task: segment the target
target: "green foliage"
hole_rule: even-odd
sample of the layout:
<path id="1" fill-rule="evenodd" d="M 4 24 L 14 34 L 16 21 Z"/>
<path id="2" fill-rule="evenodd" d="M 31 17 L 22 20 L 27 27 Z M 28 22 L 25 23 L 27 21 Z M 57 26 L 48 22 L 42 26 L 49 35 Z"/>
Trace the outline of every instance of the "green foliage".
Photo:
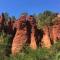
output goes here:
<path id="1" fill-rule="evenodd" d="M 51 50 L 49 50 L 45 48 L 38 48 L 37 50 L 27 49 L 26 51 L 30 50 L 28 51 L 30 52 L 26 53 L 23 52 L 14 57 L 14 56 L 11 55 L 8 59 L 11 60 L 56 60 L 54 59 L 55 57 L 55 52 Z M 49 51 L 50 51 L 50 52 L 49 53 Z"/>
<path id="2" fill-rule="evenodd" d="M 37 19 L 36 17 L 37 23 L 38 28 L 42 28 L 45 24 L 50 25 L 52 24 L 52 19 L 58 14 L 50 11 L 45 11 L 42 13 L 38 14 Z"/>
<path id="3" fill-rule="evenodd" d="M 20 14 L 23 15 L 27 16 L 29 14 L 27 12 L 24 12 Z"/>
<path id="4" fill-rule="evenodd" d="M 11 20 L 15 21 L 16 19 L 14 15 L 13 17 L 12 15 Z"/>
<path id="5" fill-rule="evenodd" d="M 51 47 L 58 52 L 60 51 L 60 41 L 57 42 Z"/>
<path id="6" fill-rule="evenodd" d="M 0 60 L 5 60 L 5 56 L 6 52 L 9 52 L 7 51 L 6 50 L 6 46 L 9 45 L 8 42 L 10 39 L 10 37 L 4 33 L 2 32 L 0 32 Z"/>

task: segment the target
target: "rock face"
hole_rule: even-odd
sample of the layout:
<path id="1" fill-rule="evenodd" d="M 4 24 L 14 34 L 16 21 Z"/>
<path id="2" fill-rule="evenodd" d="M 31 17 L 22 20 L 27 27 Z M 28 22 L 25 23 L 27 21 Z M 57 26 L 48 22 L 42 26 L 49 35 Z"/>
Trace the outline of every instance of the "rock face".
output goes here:
<path id="1" fill-rule="evenodd" d="M 56 43 L 54 42 L 58 39 L 60 39 L 60 32 L 59 34 L 60 30 L 59 28 L 60 24 L 59 20 L 56 20 L 52 23 L 55 23 L 51 26 L 45 25 L 43 29 L 39 30 L 38 28 L 37 30 L 36 21 L 33 16 L 28 16 L 27 21 L 25 16 L 22 16 L 18 19 L 20 20 L 15 21 L 15 23 L 13 27 L 13 30 L 15 28 L 16 29 L 16 33 L 14 39 L 13 38 L 12 49 L 12 54 L 14 54 L 14 56 L 17 52 L 22 51 L 20 50 L 24 47 L 22 46 L 27 43 L 28 45 L 29 43 L 29 45 L 32 49 L 36 49 L 40 43 L 41 48 L 42 47 L 50 48 L 52 43 Z M 59 19 L 60 19 L 60 18 L 59 17 Z"/>
<path id="2" fill-rule="evenodd" d="M 50 38 L 49 35 L 49 31 L 47 26 L 46 25 L 43 29 L 44 32 L 43 37 L 41 41 L 41 46 L 43 47 L 50 48 L 51 46 Z"/>
<path id="3" fill-rule="evenodd" d="M 2 31 L 5 19 L 4 16 L 3 12 L 2 15 L 0 17 L 0 31 Z"/>
<path id="4" fill-rule="evenodd" d="M 13 32 L 13 27 L 14 21 L 10 19 L 7 24 L 8 25 L 7 28 L 7 34 L 11 34 L 12 35 L 14 31 Z"/>
<path id="5" fill-rule="evenodd" d="M 51 26 L 46 26 L 45 28 L 43 28 L 44 34 L 43 34 L 43 38 L 42 38 L 42 46 L 44 45 L 44 46 L 46 46 L 48 49 L 51 46 L 51 44 L 53 44 L 56 43 L 58 40 L 60 40 L 60 15 L 56 17 L 55 17 L 55 19 L 53 20 L 53 24 Z M 43 43 L 45 43 L 43 44 Z M 44 44 L 45 44 L 45 45 Z"/>
<path id="6" fill-rule="evenodd" d="M 36 29 L 37 29 L 36 25 L 36 21 L 33 16 L 29 16 L 28 19 L 29 23 L 30 22 L 31 27 L 30 31 L 31 29 L 31 41 L 30 39 L 31 43 L 30 41 L 30 46 L 32 49 L 36 49 L 37 48 L 36 39 Z"/>
<path id="7" fill-rule="evenodd" d="M 60 40 L 60 17 L 56 17 L 53 22 L 53 25 L 51 26 L 52 30 L 51 28 L 51 34 L 50 32 L 51 36 L 51 37 L 54 43 L 58 40 Z"/>
<path id="8" fill-rule="evenodd" d="M 35 32 L 34 28 L 30 29 L 32 30 L 31 35 L 31 41 L 30 46 L 32 49 L 36 49 L 37 48 L 36 39 Z"/>
<path id="9" fill-rule="evenodd" d="M 29 16 L 27 21 L 25 16 L 21 16 L 21 18 L 15 22 L 14 27 L 15 29 L 16 27 L 16 33 L 14 39 L 13 38 L 12 49 L 11 50 L 13 55 L 17 55 L 15 54 L 17 53 L 22 50 L 22 49 L 24 45 L 25 44 L 29 44 L 29 45 L 32 49 L 36 49 L 37 47 L 36 40 L 37 42 L 36 37 L 36 29 L 37 29 L 36 25 L 36 21 L 33 16 Z"/>
<path id="10" fill-rule="evenodd" d="M 20 18 L 16 23 L 16 33 L 14 39 L 13 38 L 12 49 L 11 50 L 13 55 L 16 55 L 20 50 L 21 52 L 21 48 L 22 49 L 24 44 L 26 43 L 27 39 L 27 32 L 26 21 L 26 17 L 25 16 L 21 16 Z"/>

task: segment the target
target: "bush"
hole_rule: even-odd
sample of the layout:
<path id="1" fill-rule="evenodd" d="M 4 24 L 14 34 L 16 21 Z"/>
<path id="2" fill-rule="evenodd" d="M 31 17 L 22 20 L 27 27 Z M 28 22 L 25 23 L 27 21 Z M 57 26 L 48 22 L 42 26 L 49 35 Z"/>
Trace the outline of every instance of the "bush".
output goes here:
<path id="1" fill-rule="evenodd" d="M 6 47 L 9 46 L 8 42 L 10 39 L 10 37 L 4 33 L 2 32 L 0 32 L 0 60 L 5 60 L 6 54 L 8 53 L 9 55 L 8 50 L 10 48 Z"/>
<path id="2" fill-rule="evenodd" d="M 55 52 L 54 53 L 52 49 L 46 49 L 46 48 L 39 48 L 37 50 L 33 50 L 29 48 L 29 49 L 24 50 L 27 52 L 23 52 L 17 55 L 14 58 L 13 56 L 10 56 L 9 60 L 56 60 L 54 59 L 55 58 Z M 28 52 L 28 53 L 27 53 Z"/>

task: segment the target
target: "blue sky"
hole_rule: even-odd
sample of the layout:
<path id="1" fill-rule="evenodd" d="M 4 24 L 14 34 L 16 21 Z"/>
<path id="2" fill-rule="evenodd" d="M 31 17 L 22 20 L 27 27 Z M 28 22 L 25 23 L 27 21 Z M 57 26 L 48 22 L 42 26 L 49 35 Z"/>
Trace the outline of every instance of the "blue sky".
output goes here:
<path id="1" fill-rule="evenodd" d="M 44 11 L 45 10 L 50 10 L 55 12 L 59 12 L 60 14 L 60 0 L 0 0 L 0 13 L 4 12 L 8 12 L 11 16 L 14 16 L 19 17 L 22 12 L 29 12 L 27 13 L 32 14 L 36 13 L 37 14 Z"/>

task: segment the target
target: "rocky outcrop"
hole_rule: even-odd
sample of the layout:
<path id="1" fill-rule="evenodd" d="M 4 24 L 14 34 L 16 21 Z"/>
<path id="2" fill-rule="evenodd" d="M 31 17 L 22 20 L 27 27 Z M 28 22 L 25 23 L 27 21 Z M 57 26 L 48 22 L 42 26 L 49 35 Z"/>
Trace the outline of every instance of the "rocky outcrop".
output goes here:
<path id="1" fill-rule="evenodd" d="M 0 17 L 0 33 L 3 29 L 5 33 L 10 35 L 11 34 L 12 35 L 11 42 L 12 40 L 11 45 L 12 45 L 11 50 L 12 54 L 15 55 L 18 53 L 19 53 L 19 50 L 20 52 L 25 44 L 26 44 L 33 49 L 37 49 L 37 47 L 41 47 L 44 48 L 42 47 L 50 48 L 52 44 L 53 44 L 57 41 L 60 40 L 60 16 L 59 14 L 56 18 L 55 16 L 55 19 L 53 19 L 52 25 L 46 25 L 42 28 L 44 29 L 38 29 L 36 24 L 36 20 L 35 20 L 34 16 L 31 15 L 29 16 L 22 15 L 19 19 L 14 21 L 10 19 L 11 20 L 7 21 L 7 23 L 4 27 L 5 17 L 4 19 L 4 15 L 3 13 Z"/>
<path id="2" fill-rule="evenodd" d="M 51 47 L 51 43 L 50 39 L 48 26 L 44 26 L 43 31 L 44 32 L 43 37 L 41 41 L 41 46 L 43 47 L 50 48 Z"/>
<path id="3" fill-rule="evenodd" d="M 19 50 L 20 52 L 27 40 L 27 32 L 26 21 L 26 17 L 25 16 L 21 16 L 19 20 L 17 21 L 15 27 L 16 25 L 16 33 L 12 43 L 12 49 L 11 50 L 13 55 L 17 55 L 15 54 L 19 53 Z"/>
<path id="4" fill-rule="evenodd" d="M 13 27 L 14 21 L 10 19 L 7 23 L 7 34 L 9 34 L 13 35 L 14 29 L 13 31 Z"/>
<path id="5" fill-rule="evenodd" d="M 43 28 L 44 34 L 43 34 L 43 37 L 42 40 L 41 40 L 42 42 L 41 42 L 42 43 L 42 46 L 44 45 L 44 46 L 46 46 L 48 49 L 53 44 L 60 40 L 60 28 L 59 28 L 60 27 L 60 15 L 59 15 L 53 19 L 52 25 L 47 25 Z M 44 43 L 44 44 L 43 44 Z"/>
<path id="6" fill-rule="evenodd" d="M 24 47 L 22 46 L 27 43 L 28 45 L 29 43 L 29 46 L 33 49 L 35 49 L 39 46 L 37 45 L 41 46 L 43 49 L 43 47 L 50 48 L 53 43 L 56 43 L 54 42 L 58 39 L 60 39 L 60 37 L 59 33 L 60 29 L 59 30 L 60 23 L 58 22 L 57 24 L 57 20 L 55 20 L 53 25 L 49 26 L 50 25 L 45 25 L 43 29 L 39 30 L 38 28 L 37 30 L 36 21 L 33 16 L 30 16 L 26 19 L 28 20 L 25 20 L 26 16 L 25 18 L 23 17 L 22 16 L 19 20 L 15 21 L 14 28 L 16 29 L 16 33 L 14 39 L 13 38 L 12 49 L 12 54 L 16 54 L 17 52 L 22 51 L 20 50 Z M 25 26 L 25 24 L 26 24 L 26 25 Z M 23 34 L 23 32 L 24 32 L 24 33 Z M 39 45 L 39 44 L 40 44 L 41 45 Z"/>
<path id="7" fill-rule="evenodd" d="M 51 34 L 50 32 L 51 36 L 51 37 L 54 43 L 59 40 L 60 40 L 60 16 L 58 16 L 54 19 L 53 24 L 51 27 Z"/>
<path id="8" fill-rule="evenodd" d="M 4 19 L 4 14 L 2 12 L 2 15 L 0 17 L 0 31 L 2 31 L 4 25 L 5 17 Z"/>
<path id="9" fill-rule="evenodd" d="M 31 43 L 30 41 L 30 46 L 32 49 L 36 49 L 37 48 L 36 39 L 36 32 L 37 28 L 36 25 L 36 21 L 33 16 L 29 16 L 28 19 L 29 22 L 31 26 L 31 30 L 30 28 L 31 32 L 31 41 L 30 39 Z"/>

